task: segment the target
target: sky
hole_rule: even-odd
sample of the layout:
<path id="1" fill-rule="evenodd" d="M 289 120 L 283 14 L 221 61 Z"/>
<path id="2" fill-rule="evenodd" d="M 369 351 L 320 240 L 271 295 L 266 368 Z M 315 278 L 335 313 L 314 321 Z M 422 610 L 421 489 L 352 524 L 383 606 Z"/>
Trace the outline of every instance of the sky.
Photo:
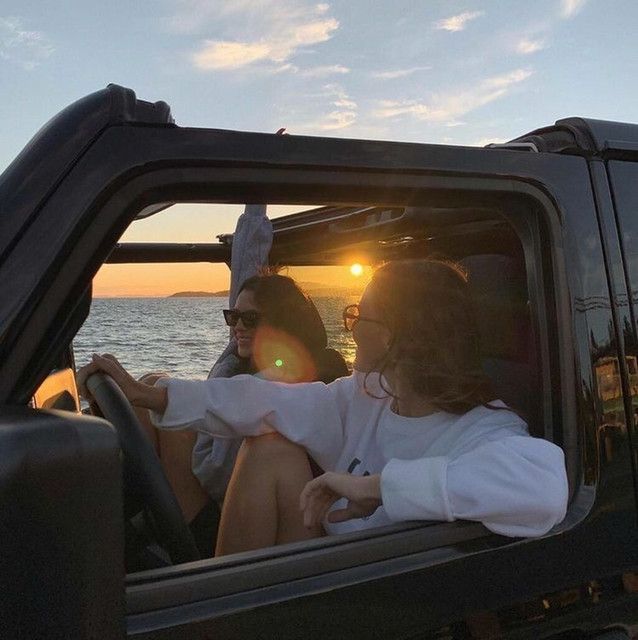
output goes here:
<path id="1" fill-rule="evenodd" d="M 45 122 L 69 103 L 112 82 L 134 89 L 139 99 L 168 101 L 178 125 L 273 132 L 282 127 L 295 134 L 468 145 L 505 141 L 566 116 L 582 116 L 636 122 L 638 59 L 634 25 L 638 24 L 637 0 L 402 0 L 384 1 L 344 0 L 325 2 L 298 0 L 113 0 L 0 0 L 0 172 Z M 210 241 L 218 233 L 231 231 L 242 207 L 181 206 L 130 227 L 123 240 Z M 134 294 L 138 277 L 130 269 L 109 267 L 98 276 L 96 289 L 105 295 Z M 186 269 L 183 281 L 215 289 L 223 282 L 221 268 L 200 265 L 197 277 Z M 159 291 L 160 269 L 144 291 Z M 288 207 L 272 207 L 273 217 L 291 211 Z"/>

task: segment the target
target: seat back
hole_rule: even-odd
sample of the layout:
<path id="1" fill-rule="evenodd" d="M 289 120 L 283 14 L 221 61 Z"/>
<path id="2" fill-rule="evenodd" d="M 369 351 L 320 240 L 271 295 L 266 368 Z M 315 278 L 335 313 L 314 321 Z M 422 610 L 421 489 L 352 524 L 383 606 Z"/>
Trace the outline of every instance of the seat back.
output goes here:
<path id="1" fill-rule="evenodd" d="M 459 262 L 468 273 L 468 284 L 477 316 L 477 324 L 480 336 L 483 368 L 492 382 L 495 395 L 523 417 L 527 421 L 532 434 L 542 436 L 542 427 L 539 423 L 540 411 L 540 396 L 536 354 L 532 335 L 526 276 L 523 264 L 510 256 L 491 254 L 467 256 Z"/>

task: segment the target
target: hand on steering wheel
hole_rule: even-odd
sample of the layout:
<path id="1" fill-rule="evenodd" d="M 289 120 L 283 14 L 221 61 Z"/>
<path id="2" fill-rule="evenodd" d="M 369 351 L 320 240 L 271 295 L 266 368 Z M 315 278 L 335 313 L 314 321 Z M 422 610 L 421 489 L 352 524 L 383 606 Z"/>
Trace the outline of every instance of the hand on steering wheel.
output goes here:
<path id="1" fill-rule="evenodd" d="M 114 356 L 110 354 L 93 354 L 91 362 L 79 369 L 76 376 L 77 383 L 80 394 L 90 402 L 92 394 L 91 390 L 87 388 L 86 380 L 91 375 L 99 371 L 106 373 L 114 380 L 121 390 L 129 403 L 139 407 L 144 407 L 160 413 L 164 412 L 167 402 L 166 389 L 159 387 L 155 387 L 139 381 L 132 377 Z"/>
<path id="2" fill-rule="evenodd" d="M 79 384 L 83 390 L 83 395 L 92 399 L 97 405 L 103 415 L 116 429 L 124 456 L 124 466 L 125 490 L 129 494 L 133 491 L 137 491 L 148 509 L 155 524 L 158 538 L 157 542 L 167 551 L 173 563 L 189 562 L 201 558 L 188 526 L 154 449 L 125 394 L 110 376 L 102 372 L 90 371 L 88 365 L 78 372 Z M 123 380 L 128 390 L 136 388 L 130 381 L 138 384 L 113 357 L 120 370 L 118 380 Z"/>

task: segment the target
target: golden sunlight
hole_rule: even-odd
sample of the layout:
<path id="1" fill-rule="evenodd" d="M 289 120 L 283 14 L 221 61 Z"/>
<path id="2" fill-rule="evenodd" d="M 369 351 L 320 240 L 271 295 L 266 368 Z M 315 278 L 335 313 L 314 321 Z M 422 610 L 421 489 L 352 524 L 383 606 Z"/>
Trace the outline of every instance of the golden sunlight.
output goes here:
<path id="1" fill-rule="evenodd" d="M 260 325 L 256 331 L 253 350 L 253 356 L 257 367 L 267 379 L 285 382 L 308 382 L 316 379 L 317 371 L 312 357 L 304 345 L 296 338 L 281 330 L 264 325 Z"/>
<path id="2" fill-rule="evenodd" d="M 362 265 L 358 263 L 353 263 L 350 268 L 350 271 L 353 276 L 358 277 L 362 275 L 364 270 Z"/>

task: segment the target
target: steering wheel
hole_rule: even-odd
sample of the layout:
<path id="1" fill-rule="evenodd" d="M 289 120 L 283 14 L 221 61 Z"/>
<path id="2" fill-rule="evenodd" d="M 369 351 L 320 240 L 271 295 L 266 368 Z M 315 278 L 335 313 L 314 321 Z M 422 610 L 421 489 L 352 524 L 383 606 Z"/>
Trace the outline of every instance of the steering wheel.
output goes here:
<path id="1" fill-rule="evenodd" d="M 159 539 L 157 541 L 166 551 L 174 564 L 193 561 L 200 559 L 200 555 L 173 491 L 165 475 L 156 453 L 130 403 L 114 380 L 106 374 L 98 372 L 91 375 L 86 381 L 86 385 L 103 415 L 116 429 L 124 456 L 125 482 L 126 487 L 135 489 L 152 516 Z"/>

